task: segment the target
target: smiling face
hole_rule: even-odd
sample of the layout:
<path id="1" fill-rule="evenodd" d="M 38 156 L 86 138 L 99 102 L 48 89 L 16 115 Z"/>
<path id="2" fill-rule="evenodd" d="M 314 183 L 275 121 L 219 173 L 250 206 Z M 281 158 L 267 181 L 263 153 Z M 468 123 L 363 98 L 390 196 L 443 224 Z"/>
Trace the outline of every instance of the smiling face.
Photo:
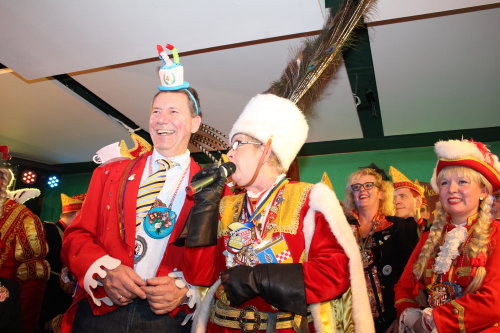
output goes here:
<path id="1" fill-rule="evenodd" d="M 396 210 L 396 216 L 403 218 L 415 217 L 416 219 L 417 213 L 417 209 L 419 209 L 420 204 L 421 200 L 415 197 L 412 190 L 408 188 L 404 187 L 400 187 L 394 190 L 394 203 Z"/>
<path id="2" fill-rule="evenodd" d="M 155 148 L 159 153 L 165 157 L 173 157 L 184 153 L 187 148 L 191 134 L 196 132 L 199 128 L 201 123 L 201 118 L 198 116 L 192 116 L 188 98 L 185 94 L 177 92 L 162 92 L 156 96 L 153 102 L 150 116 L 149 127 L 150 134 Z"/>
<path id="3" fill-rule="evenodd" d="M 443 208 L 450 215 L 452 222 L 457 224 L 465 222 L 467 218 L 477 213 L 478 211 L 481 197 L 485 198 L 488 193 L 485 187 L 480 184 L 476 177 L 472 177 L 456 170 L 450 170 L 446 171 L 447 167 L 440 172 L 438 178 L 439 198 Z"/>
<path id="4" fill-rule="evenodd" d="M 376 207 L 377 211 L 380 204 L 380 201 L 382 197 L 382 192 L 377 186 L 377 181 L 374 175 L 363 175 L 358 178 L 353 179 L 350 185 L 355 184 L 359 184 L 374 183 L 375 185 L 369 190 L 367 190 L 362 186 L 359 191 L 352 191 L 353 199 L 358 211 L 362 211 L 363 209 L 372 208 Z"/>

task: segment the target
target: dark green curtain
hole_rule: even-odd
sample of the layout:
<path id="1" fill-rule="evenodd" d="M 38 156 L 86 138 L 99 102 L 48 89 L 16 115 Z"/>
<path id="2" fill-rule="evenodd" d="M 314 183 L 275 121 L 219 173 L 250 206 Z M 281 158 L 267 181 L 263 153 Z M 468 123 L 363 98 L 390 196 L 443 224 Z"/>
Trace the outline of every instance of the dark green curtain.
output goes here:
<path id="1" fill-rule="evenodd" d="M 92 173 L 79 173 L 77 174 L 73 174 L 61 175 L 59 186 L 54 188 L 46 186 L 43 190 L 42 207 L 40 217 L 42 221 L 58 221 L 61 210 L 61 201 L 60 197 L 61 193 L 71 196 L 87 192 L 88 187 Z"/>

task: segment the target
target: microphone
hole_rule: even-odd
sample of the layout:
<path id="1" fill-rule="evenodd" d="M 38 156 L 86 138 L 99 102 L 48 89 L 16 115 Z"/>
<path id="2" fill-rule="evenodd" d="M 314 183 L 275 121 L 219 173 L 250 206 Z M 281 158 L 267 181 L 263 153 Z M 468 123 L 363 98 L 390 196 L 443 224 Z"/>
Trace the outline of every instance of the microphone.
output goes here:
<path id="1" fill-rule="evenodd" d="M 188 186 L 187 185 L 186 190 L 187 194 L 192 195 L 199 192 L 206 187 L 210 185 L 220 176 L 224 178 L 228 177 L 234 173 L 236 169 L 236 165 L 231 162 L 227 162 L 222 164 L 218 167 L 217 172 L 213 173 L 213 174 L 193 182 Z"/>

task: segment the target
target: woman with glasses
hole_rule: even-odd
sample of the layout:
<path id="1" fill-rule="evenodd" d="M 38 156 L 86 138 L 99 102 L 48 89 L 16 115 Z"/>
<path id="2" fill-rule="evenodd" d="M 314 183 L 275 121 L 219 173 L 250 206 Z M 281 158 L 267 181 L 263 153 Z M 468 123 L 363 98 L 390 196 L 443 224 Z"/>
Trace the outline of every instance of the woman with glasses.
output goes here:
<path id="1" fill-rule="evenodd" d="M 423 234 L 395 288 L 397 310 L 400 317 L 400 332 L 500 332 L 500 221 L 491 217 L 491 210 L 494 200 L 493 192 L 500 190 L 500 164 L 497 156 L 493 155 L 483 143 L 466 140 L 437 141 L 435 148 L 438 159 L 431 181 L 432 188 L 439 193 L 439 202 L 437 206 L 437 215 L 429 232 Z"/>
<path id="2" fill-rule="evenodd" d="M 384 171 L 373 164 L 369 167 L 356 171 L 349 176 L 345 191 L 344 206 L 346 210 L 348 219 L 357 242 L 361 255 L 372 313 L 374 319 L 377 332 L 385 332 L 390 326 L 394 327 L 396 323 L 396 312 L 394 306 L 394 296 L 393 287 L 399 278 L 410 255 L 418 240 L 417 231 L 417 225 L 413 219 L 407 220 L 393 216 L 394 212 L 393 199 L 393 187 Z"/>
<path id="3" fill-rule="evenodd" d="M 245 189 L 244 193 L 225 196 L 220 200 L 224 179 L 219 180 L 212 186 L 195 195 L 187 236 L 185 258 L 191 268 L 183 271 L 188 283 L 205 286 L 213 285 L 195 317 L 201 318 L 194 323 L 196 332 L 288 332 L 333 332 L 340 331 L 373 332 L 373 328 L 361 261 L 354 238 L 335 194 L 325 185 L 289 181 L 284 175 L 307 137 L 308 126 L 303 114 L 292 101 L 270 94 L 255 96 L 247 105 L 230 132 L 230 148 L 227 157 L 237 166 L 231 180 Z M 330 301 L 341 297 L 350 287 L 352 291 L 352 306 L 344 313 L 332 314 L 334 306 Z M 198 176 L 205 177 L 212 171 L 204 168 Z M 207 241 L 207 235 L 213 235 L 213 242 L 200 242 L 201 237 Z M 213 218 L 206 217 L 209 211 L 215 212 Z"/>

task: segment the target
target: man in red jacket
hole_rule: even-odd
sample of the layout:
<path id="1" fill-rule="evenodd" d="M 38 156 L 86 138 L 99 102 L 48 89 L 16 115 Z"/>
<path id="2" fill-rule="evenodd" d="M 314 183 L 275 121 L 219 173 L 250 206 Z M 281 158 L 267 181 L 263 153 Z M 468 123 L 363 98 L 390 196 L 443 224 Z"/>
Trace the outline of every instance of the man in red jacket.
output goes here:
<path id="1" fill-rule="evenodd" d="M 78 289 L 71 307 L 63 321 L 63 331 L 82 332 L 141 332 L 159 331 L 170 332 L 189 332 L 189 325 L 181 325 L 191 304 L 187 287 L 179 280 L 183 267 L 183 248 L 172 244 L 182 230 L 192 204 L 192 198 L 186 196 L 185 189 L 191 178 L 200 168 L 190 157 L 188 146 L 191 134 L 199 129 L 201 122 L 197 92 L 177 76 L 174 84 L 163 82 L 153 100 L 149 124 L 149 130 L 155 149 L 132 160 L 121 160 L 102 165 L 94 171 L 82 209 L 73 222 L 65 231 L 61 258 L 78 280 Z M 157 193 L 147 191 L 156 186 L 160 189 Z M 148 203 L 148 198 L 154 201 Z"/>

